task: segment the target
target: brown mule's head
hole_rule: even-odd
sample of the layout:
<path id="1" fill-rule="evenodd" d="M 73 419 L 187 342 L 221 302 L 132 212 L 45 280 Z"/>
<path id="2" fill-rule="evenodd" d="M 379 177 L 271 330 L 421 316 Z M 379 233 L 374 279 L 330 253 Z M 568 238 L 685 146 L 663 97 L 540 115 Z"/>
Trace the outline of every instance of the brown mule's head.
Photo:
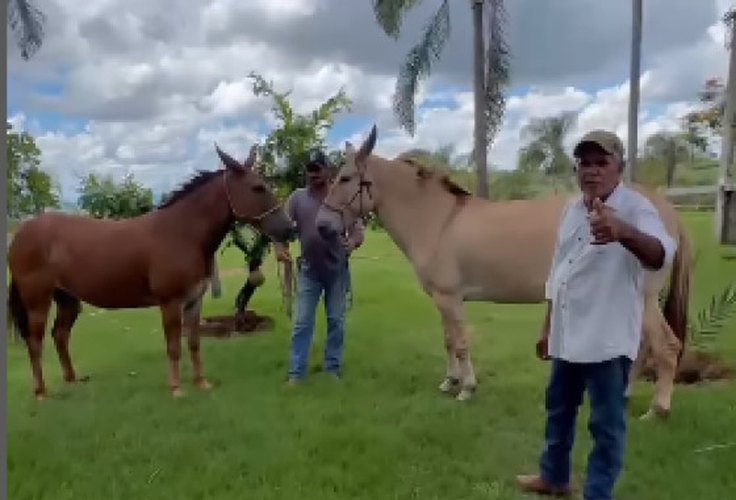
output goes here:
<path id="1" fill-rule="evenodd" d="M 352 144 L 346 142 L 345 160 L 318 212 L 316 219 L 317 228 L 321 236 L 328 240 L 333 239 L 347 230 L 355 224 L 358 218 L 367 216 L 375 207 L 375 193 L 371 173 L 368 167 L 368 161 L 376 142 L 377 130 L 374 124 L 368 137 L 357 151 Z"/>
<path id="2" fill-rule="evenodd" d="M 219 157 L 225 166 L 223 178 L 225 195 L 234 218 L 241 222 L 247 223 L 276 241 L 285 241 L 291 239 L 294 233 L 293 223 L 288 217 L 272 191 L 266 184 L 262 177 L 253 169 L 256 158 L 257 146 L 253 146 L 248 157 L 242 164 L 223 151 L 215 143 L 215 148 Z"/>

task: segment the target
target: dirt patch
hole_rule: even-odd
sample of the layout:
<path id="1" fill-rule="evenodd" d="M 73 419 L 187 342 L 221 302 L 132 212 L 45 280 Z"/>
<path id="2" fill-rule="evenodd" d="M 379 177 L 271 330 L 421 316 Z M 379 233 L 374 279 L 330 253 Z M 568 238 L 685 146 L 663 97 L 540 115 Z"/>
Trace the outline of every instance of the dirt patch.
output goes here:
<path id="1" fill-rule="evenodd" d="M 201 336 L 218 338 L 224 339 L 234 337 L 250 336 L 265 333 L 273 330 L 275 323 L 273 319 L 267 316 L 262 316 L 257 314 L 251 310 L 247 310 L 243 315 L 227 315 L 203 317 L 199 327 L 199 332 Z"/>
<path id="2" fill-rule="evenodd" d="M 675 379 L 675 383 L 680 384 L 694 384 L 712 381 L 725 380 L 733 379 L 736 375 L 736 371 L 719 357 L 713 353 L 698 351 L 686 351 L 679 365 Z M 655 378 L 654 362 L 650 358 L 645 364 L 640 378 L 653 382 Z"/>

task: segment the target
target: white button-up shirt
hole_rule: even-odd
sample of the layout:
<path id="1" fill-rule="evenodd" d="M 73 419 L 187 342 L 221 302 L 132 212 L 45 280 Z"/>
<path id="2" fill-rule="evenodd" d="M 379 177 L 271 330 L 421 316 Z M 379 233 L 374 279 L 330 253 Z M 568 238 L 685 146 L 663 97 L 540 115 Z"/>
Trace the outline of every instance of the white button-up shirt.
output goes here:
<path id="1" fill-rule="evenodd" d="M 549 356 L 572 362 L 600 362 L 623 355 L 635 360 L 639 349 L 642 326 L 644 301 L 644 276 L 648 271 L 634 255 L 618 242 L 593 246 L 588 212 L 580 196 L 568 202 L 562 214 L 552 265 L 545 287 L 546 298 L 552 301 L 548 346 Z M 616 216 L 631 224 L 641 231 L 657 238 L 663 244 L 665 255 L 665 266 L 672 263 L 676 249 L 676 242 L 669 236 L 653 204 L 641 194 L 620 183 L 604 204 L 615 210 Z"/>

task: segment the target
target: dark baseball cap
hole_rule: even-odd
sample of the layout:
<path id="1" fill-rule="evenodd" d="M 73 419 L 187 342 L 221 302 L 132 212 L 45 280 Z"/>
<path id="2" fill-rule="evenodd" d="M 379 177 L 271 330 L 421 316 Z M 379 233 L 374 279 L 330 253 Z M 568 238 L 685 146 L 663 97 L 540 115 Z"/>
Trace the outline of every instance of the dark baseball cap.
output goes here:
<path id="1" fill-rule="evenodd" d="M 308 151 L 308 156 L 307 161 L 305 166 L 309 169 L 310 167 L 314 167 L 325 168 L 330 166 L 329 160 L 322 150 L 318 148 L 313 148 Z"/>

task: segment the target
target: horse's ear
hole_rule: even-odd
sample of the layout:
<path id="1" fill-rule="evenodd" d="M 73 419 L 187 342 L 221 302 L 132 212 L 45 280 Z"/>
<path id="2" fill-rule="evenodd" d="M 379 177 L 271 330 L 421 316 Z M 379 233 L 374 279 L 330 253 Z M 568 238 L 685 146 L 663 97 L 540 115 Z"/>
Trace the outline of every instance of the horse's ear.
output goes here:
<path id="1" fill-rule="evenodd" d="M 242 165 L 232 157 L 220 149 L 215 141 L 215 148 L 218 155 L 221 160 L 227 169 L 238 171 L 244 171 L 244 166 Z"/>
<path id="2" fill-rule="evenodd" d="M 254 165 L 257 157 L 258 145 L 254 144 L 251 148 L 248 157 L 243 164 L 243 168 L 247 170 L 251 169 Z"/>
<path id="3" fill-rule="evenodd" d="M 345 144 L 345 151 L 346 155 L 351 155 L 351 156 L 356 154 L 356 151 L 354 146 L 350 141 L 346 141 Z"/>
<path id="4" fill-rule="evenodd" d="M 375 124 L 374 124 L 368 136 L 361 146 L 356 156 L 356 161 L 360 163 L 361 162 L 365 161 L 372 152 L 374 148 L 376 143 L 377 133 L 377 128 Z"/>

